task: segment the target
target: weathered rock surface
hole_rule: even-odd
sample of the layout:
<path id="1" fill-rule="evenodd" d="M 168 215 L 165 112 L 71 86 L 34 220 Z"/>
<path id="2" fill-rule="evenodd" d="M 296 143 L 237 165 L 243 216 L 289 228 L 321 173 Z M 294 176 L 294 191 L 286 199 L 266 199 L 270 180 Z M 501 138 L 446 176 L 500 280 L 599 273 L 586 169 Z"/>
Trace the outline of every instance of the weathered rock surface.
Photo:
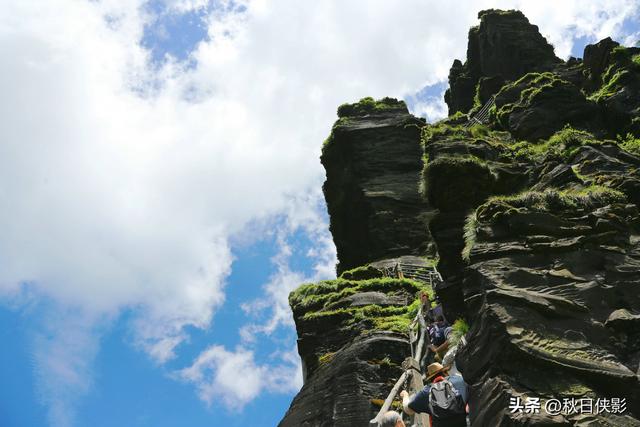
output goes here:
<path id="1" fill-rule="evenodd" d="M 298 350 L 303 363 L 304 385 L 279 426 L 366 426 L 375 415 L 398 377 L 402 374 L 401 363 L 410 353 L 406 329 L 418 310 L 417 294 L 424 288 L 421 284 L 408 280 L 381 278 L 356 280 L 343 278 L 358 276 L 363 273 L 370 276 L 375 267 L 346 271 L 340 279 L 314 284 L 304 285 L 290 295 L 289 301 L 293 311 L 298 335 Z M 379 261 L 380 268 L 396 266 L 397 260 Z"/>
<path id="2" fill-rule="evenodd" d="M 530 73 L 513 83 L 503 87 L 496 96 L 496 114 L 498 122 L 516 138 L 534 141 L 541 139 L 548 138 L 567 124 L 577 128 L 586 129 L 597 132 L 603 128 L 603 120 L 600 109 L 595 102 L 588 100 L 578 87 L 552 73 Z"/>
<path id="3" fill-rule="evenodd" d="M 640 306 L 637 292 L 640 281 L 638 194 L 638 158 L 612 141 L 603 141 L 586 132 L 567 128 L 557 132 L 548 141 L 536 143 L 517 142 L 506 132 L 462 128 L 445 122 L 425 130 L 425 150 L 429 157 L 423 176 L 430 204 L 440 210 L 429 225 L 440 255 L 439 267 L 445 278 L 446 289 L 436 289 L 448 312 L 460 313 L 452 307 L 461 307 L 472 327 L 465 350 L 458 355 L 458 366 L 471 388 L 472 425 L 638 425 L 640 386 L 637 375 L 640 361 L 640 330 L 632 329 Z M 587 416 L 512 413 L 507 409 L 511 397 L 567 398 L 627 398 L 628 410 L 626 418 L 607 414 Z"/>
<path id="4" fill-rule="evenodd" d="M 528 72 L 550 69 L 561 60 L 554 55 L 553 48 L 539 32 L 537 26 L 530 24 L 527 18 L 519 11 L 486 10 L 479 12 L 480 25 L 470 29 L 467 53 L 467 60 L 463 65 L 459 60 L 455 60 L 450 70 L 449 79 L 450 88 L 444 97 L 449 107 L 450 116 L 458 111 L 467 112 L 473 107 L 476 85 L 481 77 L 496 79 L 503 81 L 515 80 Z M 496 92 L 500 87 L 494 84 L 493 88 Z"/>
<path id="5" fill-rule="evenodd" d="M 472 325 L 467 347 L 458 355 L 458 364 L 473 392 L 472 425 L 610 425 L 623 426 L 640 425 L 639 419 L 608 414 L 551 416 L 543 412 L 534 417 L 521 414 L 511 414 L 506 408 L 511 397 L 538 397 L 543 400 L 570 398 L 626 398 L 628 413 L 638 415 L 640 408 L 640 385 L 636 373 L 640 359 L 640 344 L 637 333 L 613 332 L 613 327 L 638 320 L 626 310 L 639 308 L 640 247 L 637 206 L 617 202 L 617 197 L 590 195 L 572 199 L 553 190 L 549 192 L 487 202 L 478 209 L 473 229 L 476 234 L 464 283 L 465 298 L 469 306 Z M 489 383 L 500 386 L 488 391 Z"/>
<path id="6" fill-rule="evenodd" d="M 375 403 L 375 399 L 384 399 L 393 385 L 392 381 L 403 373 L 400 364 L 408 354 L 408 345 L 403 337 L 390 333 L 378 332 L 355 340 L 342 348 L 310 377 L 292 403 L 289 410 L 279 425 L 281 427 L 331 426 L 340 427 L 367 426 L 379 408 Z"/>
<path id="7" fill-rule="evenodd" d="M 583 59 L 559 60 L 548 43 L 519 11 L 480 11 L 480 25 L 470 30 L 466 62 L 455 60 L 449 75 L 450 88 L 446 95 L 451 117 L 430 126 L 410 115 L 402 101 L 366 99 L 339 107 L 339 118 L 323 150 L 322 161 L 328 176 L 324 187 L 334 240 L 338 249 L 340 279 L 304 286 L 290 295 L 306 382 L 281 424 L 285 426 L 366 426 L 402 370 L 398 366 L 409 350 L 405 328 L 418 306 L 416 296 L 422 285 L 406 280 L 384 278 L 402 256 L 432 256 L 431 261 L 418 257 L 411 262 L 436 262 L 445 281 L 435 290 L 450 321 L 463 316 L 471 326 L 464 349 L 458 353 L 456 361 L 470 387 L 471 426 L 640 426 L 640 57 L 640 48 L 626 48 L 609 39 L 586 47 Z M 626 399 L 626 413 L 559 414 L 510 412 L 509 403 L 513 397 L 555 398 Z M 486 125 L 464 126 L 469 118 L 459 112 L 476 111 L 495 94 L 495 102 Z"/>
<path id="8" fill-rule="evenodd" d="M 339 108 L 340 119 L 336 122 L 323 150 L 321 161 L 326 170 L 327 178 L 323 188 L 330 217 L 330 227 L 336 247 L 339 262 L 338 273 L 382 258 L 408 254 L 422 255 L 428 253 L 430 240 L 426 225 L 429 217 L 429 208 L 419 195 L 418 184 L 423 152 L 420 143 L 420 130 L 425 122 L 409 114 L 404 102 L 388 99 L 376 102 L 369 98 L 354 104 L 345 104 Z"/>

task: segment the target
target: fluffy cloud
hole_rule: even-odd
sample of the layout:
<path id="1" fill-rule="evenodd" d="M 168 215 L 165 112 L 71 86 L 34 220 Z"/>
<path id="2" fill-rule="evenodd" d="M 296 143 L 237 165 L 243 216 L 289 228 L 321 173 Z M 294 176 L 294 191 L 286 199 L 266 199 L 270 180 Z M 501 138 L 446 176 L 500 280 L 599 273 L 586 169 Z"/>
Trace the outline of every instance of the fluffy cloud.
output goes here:
<path id="1" fill-rule="evenodd" d="M 288 230 L 303 229 L 318 242 L 314 250 L 320 255 L 317 277 L 326 276 L 332 254 L 323 221 L 317 221 L 318 192 L 323 176 L 318 160 L 320 146 L 335 118 L 335 105 L 365 96 L 409 96 L 425 86 L 445 80 L 452 58 L 465 56 L 467 28 L 475 22 L 477 10 L 487 7 L 521 7 L 557 47 L 560 56 L 567 56 L 574 37 L 622 36 L 622 21 L 638 12 L 636 2 L 628 0 L 585 2 L 444 2 L 428 4 L 415 0 L 398 3 L 379 0 L 300 2 L 287 0 L 228 2 L 207 10 L 208 41 L 201 42 L 191 54 L 190 66 L 170 60 L 159 67 L 150 65 L 150 55 L 139 43 L 150 20 L 144 2 L 51 0 L 46 2 L 1 0 L 0 47 L 8 59 L 0 71 L 2 126 L 0 130 L 0 261 L 0 295 L 7 299 L 28 291 L 32 298 L 49 298 L 65 310 L 79 307 L 94 324 L 130 308 L 135 314 L 132 324 L 137 344 L 159 363 L 169 360 L 187 337 L 185 327 L 209 328 L 216 308 L 224 303 L 224 285 L 233 257 L 228 241 L 254 222 L 285 214 Z M 42 363 L 40 377 L 57 387 L 42 386 L 43 400 L 51 405 L 60 396 L 63 382 L 81 391 L 89 387 L 74 382 L 70 372 L 88 372 L 86 361 L 97 351 L 89 338 L 96 331 L 69 319 L 69 328 L 82 338 L 65 350 L 78 353 L 63 368 Z M 264 332 L 290 321 L 285 302 L 286 291 L 304 277 L 288 268 L 285 261 L 265 289 L 265 296 L 275 304 Z M 166 0 L 168 7 L 177 14 L 206 7 L 203 0 Z M 442 113 L 442 105 L 427 100 L 418 111 L 437 116 Z M 223 349 L 215 346 L 208 359 L 221 372 Z M 58 342 L 38 342 L 34 348 L 41 353 L 65 340 L 54 335 Z M 255 363 L 250 352 L 239 349 L 233 354 L 244 363 Z M 238 391 L 236 402 L 252 397 Z M 54 407 L 54 420 L 64 419 Z"/>
<path id="2" fill-rule="evenodd" d="M 293 327 L 292 314 L 288 304 L 288 294 L 303 283 L 308 283 L 335 277 L 335 269 L 336 251 L 327 229 L 326 223 L 318 202 L 321 196 L 320 186 L 309 193 L 290 200 L 284 212 L 284 222 L 278 228 L 275 235 L 278 251 L 271 259 L 277 270 L 263 287 L 264 295 L 257 300 L 244 303 L 241 307 L 252 321 L 239 330 L 244 343 L 254 342 L 258 334 L 270 335 L 279 327 Z M 304 253 L 294 253 L 294 248 L 289 240 L 296 232 L 302 232 L 313 245 Z M 291 261 L 294 257 L 298 259 L 306 257 L 313 261 L 312 274 L 308 275 L 291 267 Z"/>
<path id="3" fill-rule="evenodd" d="M 220 400 L 228 408 L 239 411 L 246 404 L 264 392 L 286 392 L 297 391 L 302 383 L 302 377 L 299 359 L 289 355 L 282 358 L 285 363 L 264 365 L 257 364 L 253 352 L 241 347 L 233 351 L 227 351 L 223 346 L 211 346 L 200 354 L 191 366 L 177 373 L 178 378 L 195 384 L 199 397 L 210 406 L 214 400 Z"/>

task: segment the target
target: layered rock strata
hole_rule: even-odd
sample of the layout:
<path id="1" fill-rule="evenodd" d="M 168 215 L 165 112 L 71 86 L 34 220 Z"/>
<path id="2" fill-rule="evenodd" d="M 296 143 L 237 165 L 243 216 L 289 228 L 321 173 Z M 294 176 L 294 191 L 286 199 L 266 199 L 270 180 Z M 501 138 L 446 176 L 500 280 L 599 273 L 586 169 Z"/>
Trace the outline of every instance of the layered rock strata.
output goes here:
<path id="1" fill-rule="evenodd" d="M 355 104 L 345 104 L 338 109 L 339 118 L 334 125 L 331 134 L 324 144 L 321 161 L 326 170 L 327 178 L 323 188 L 330 217 L 330 228 L 337 250 L 339 262 L 338 273 L 351 269 L 375 260 L 406 254 L 423 255 L 429 252 L 429 238 L 427 226 L 430 210 L 418 192 L 418 180 L 422 165 L 422 149 L 420 143 L 420 132 L 425 122 L 409 113 L 404 102 L 388 98 L 378 101 L 367 98 Z"/>
<path id="2" fill-rule="evenodd" d="M 399 364 L 408 352 L 407 324 L 417 308 L 417 295 L 425 284 L 381 277 L 402 256 L 416 256 L 425 266 L 436 263 L 445 281 L 435 289 L 450 320 L 462 317 L 471 325 L 466 344 L 455 359 L 469 387 L 472 426 L 640 426 L 640 172 L 640 48 L 625 47 L 608 38 L 585 48 L 583 59 L 559 60 L 546 40 L 521 12 L 490 10 L 479 13 L 480 25 L 470 30 L 466 62 L 456 60 L 451 68 L 446 99 L 451 117 L 430 125 L 410 115 L 404 103 L 388 98 L 378 101 L 369 98 L 342 106 L 321 158 L 328 175 L 324 190 L 339 261 L 340 279 L 303 286 L 289 297 L 299 337 L 298 347 L 305 369 L 305 383 L 282 422 L 283 426 L 366 426 L 402 371 Z M 510 401 L 529 398 L 552 399 L 626 399 L 626 412 L 559 413 L 510 411 Z M 468 118 L 493 99 L 487 124 L 471 124 Z"/>

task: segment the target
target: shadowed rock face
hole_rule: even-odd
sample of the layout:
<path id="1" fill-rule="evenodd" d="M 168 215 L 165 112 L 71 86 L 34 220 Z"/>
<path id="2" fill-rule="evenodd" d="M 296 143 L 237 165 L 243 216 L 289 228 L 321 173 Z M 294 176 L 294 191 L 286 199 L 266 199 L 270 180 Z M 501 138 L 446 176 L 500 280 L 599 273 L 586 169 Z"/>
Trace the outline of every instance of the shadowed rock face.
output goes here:
<path id="1" fill-rule="evenodd" d="M 636 414 L 640 408 L 640 388 L 636 373 L 640 356 L 640 329 L 628 327 L 633 318 L 629 311 L 640 308 L 638 289 L 640 265 L 640 237 L 638 233 L 638 211 L 635 205 L 606 200 L 579 200 L 566 205 L 549 194 L 545 196 L 549 201 L 517 199 L 484 204 L 477 211 L 476 236 L 464 282 L 465 297 L 472 312 L 473 325 L 467 346 L 458 356 L 459 365 L 473 392 L 473 403 L 478 410 L 472 413 L 473 425 L 519 425 L 532 424 L 585 425 L 588 420 L 603 425 L 640 425 L 637 419 L 606 414 L 591 417 L 575 415 L 555 417 L 543 413 L 534 417 L 511 414 L 507 408 L 510 397 L 570 398 L 626 398 L 629 411 Z"/>
<path id="2" fill-rule="evenodd" d="M 567 124 L 596 132 L 605 128 L 601 110 L 594 101 L 588 100 L 578 87 L 555 74 L 549 72 L 541 74 L 530 73 L 512 84 L 506 85 L 496 95 L 497 121 L 516 138 L 534 141 L 544 138 L 548 138 Z"/>
<path id="3" fill-rule="evenodd" d="M 515 80 L 528 72 L 545 70 L 562 61 L 554 55 L 553 48 L 539 32 L 537 26 L 530 24 L 527 18 L 519 11 L 484 10 L 479 13 L 480 25 L 470 29 L 467 53 L 467 60 L 463 65 L 459 60 L 455 60 L 450 70 L 449 79 L 450 88 L 445 95 L 450 115 L 458 111 L 467 112 L 473 107 L 477 84 L 481 77 L 496 79 L 503 81 Z M 493 84 L 493 88 L 496 92 L 499 87 Z"/>
<path id="4" fill-rule="evenodd" d="M 369 420 L 375 416 L 379 407 L 375 403 L 374 397 L 378 399 L 384 399 L 393 385 L 392 380 L 403 373 L 400 363 L 409 356 L 406 339 L 387 333 L 377 333 L 370 336 L 357 339 L 345 346 L 327 363 L 320 367 L 316 373 L 305 384 L 294 400 L 289 410 L 278 427 L 323 426 L 349 427 L 369 425 Z M 388 358 L 391 363 L 380 363 L 384 358 Z"/>
<path id="5" fill-rule="evenodd" d="M 455 61 L 450 71 L 450 88 L 446 97 L 450 112 L 473 110 L 496 94 L 487 125 L 464 126 L 469 118 L 459 113 L 430 126 L 410 115 L 402 102 L 390 99 L 342 105 L 321 159 L 328 174 L 324 189 L 342 274 L 340 279 L 303 286 L 290 295 L 306 382 L 282 422 L 283 426 L 366 426 L 400 374 L 399 364 L 409 351 L 405 327 L 417 308 L 416 296 L 422 286 L 411 281 L 382 278 L 382 273 L 401 255 L 438 255 L 429 261 L 413 257 L 411 262 L 436 262 L 445 282 L 436 289 L 449 321 L 463 316 L 471 326 L 466 345 L 455 359 L 469 386 L 472 426 L 640 426 L 640 48 L 625 48 L 610 39 L 586 47 L 583 59 L 558 60 L 551 47 L 520 12 L 481 11 L 479 26 L 470 30 L 467 62 Z M 585 414 L 511 413 L 509 403 L 513 397 L 597 399 L 626 398 L 626 414 Z"/>
<path id="6" fill-rule="evenodd" d="M 323 188 L 330 217 L 330 227 L 337 250 L 338 260 L 338 273 L 381 258 L 407 254 L 427 254 L 430 240 L 426 224 L 429 216 L 429 209 L 420 196 L 418 189 L 419 174 L 422 167 L 422 148 L 420 144 L 420 130 L 425 122 L 409 114 L 404 102 L 389 99 L 376 102 L 366 99 L 356 104 L 346 104 L 339 109 L 340 118 L 333 127 L 332 133 L 325 145 L 321 159 L 327 178 Z"/>

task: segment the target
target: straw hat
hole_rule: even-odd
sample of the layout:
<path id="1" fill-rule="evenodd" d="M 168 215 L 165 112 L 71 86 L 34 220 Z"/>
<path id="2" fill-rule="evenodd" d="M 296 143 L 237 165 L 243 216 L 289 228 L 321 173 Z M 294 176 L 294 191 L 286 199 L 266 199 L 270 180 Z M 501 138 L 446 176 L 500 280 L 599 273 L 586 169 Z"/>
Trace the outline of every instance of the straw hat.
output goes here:
<path id="1" fill-rule="evenodd" d="M 447 373 L 445 372 L 449 370 L 441 364 L 436 362 L 431 364 L 427 367 L 427 374 L 426 378 L 428 382 L 429 381 L 434 377 L 440 373 Z"/>

